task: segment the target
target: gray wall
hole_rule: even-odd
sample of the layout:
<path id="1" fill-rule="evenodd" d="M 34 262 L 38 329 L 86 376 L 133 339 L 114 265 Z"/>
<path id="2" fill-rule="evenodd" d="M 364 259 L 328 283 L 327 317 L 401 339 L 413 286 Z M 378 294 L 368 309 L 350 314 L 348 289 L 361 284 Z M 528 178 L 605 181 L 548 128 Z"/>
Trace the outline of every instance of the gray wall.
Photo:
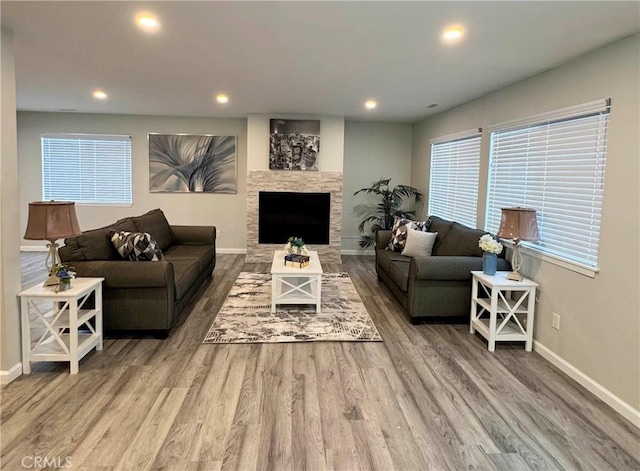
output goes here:
<path id="1" fill-rule="evenodd" d="M 608 139 L 604 200 L 599 258 L 600 272 L 592 278 L 553 264 L 529 257 L 525 261 L 525 274 L 540 284 L 539 302 L 537 306 L 534 337 L 537 341 L 636 409 L 640 409 L 640 351 L 639 278 L 640 202 L 639 186 L 640 72 L 640 36 L 636 35 L 591 53 L 552 70 L 516 84 L 415 125 L 413 138 L 412 183 L 427 192 L 427 176 L 429 172 L 429 139 L 469 129 L 500 123 L 598 99 L 610 97 L 612 102 Z M 488 150 L 488 133 L 483 136 L 479 217 L 480 225 L 484 219 L 484 205 Z M 561 315 L 561 330 L 555 330 L 550 326 L 553 311 Z"/>
<path id="2" fill-rule="evenodd" d="M 376 200 L 361 194 L 353 197 L 354 192 L 362 188 L 369 187 L 371 183 L 378 180 L 382 177 L 391 179 L 391 186 L 410 183 L 412 125 L 407 124 L 360 122 L 345 122 L 344 156 L 343 250 L 359 250 L 358 242 L 360 237 L 357 224 L 365 217 L 358 207 L 359 205 L 376 204 Z"/>
<path id="3" fill-rule="evenodd" d="M 3 28 L 1 32 L 1 125 L 0 192 L 0 321 L 0 371 L 6 372 L 20 363 L 20 319 L 16 295 L 20 290 L 20 264 L 19 247 L 20 237 L 16 223 L 18 219 L 18 201 L 15 196 L 18 192 L 18 157 L 17 148 L 15 71 L 11 32 Z M 8 379 L 3 376 L 2 381 Z"/>
<path id="4" fill-rule="evenodd" d="M 20 182 L 20 228 L 22 236 L 26 227 L 29 202 L 42 200 L 42 173 L 40 133 L 97 133 L 130 135 L 132 139 L 132 168 L 133 202 L 132 206 L 111 206 L 77 205 L 78 220 L 82 229 L 87 230 L 103 226 L 123 217 L 138 215 L 155 208 L 161 208 L 171 224 L 215 225 L 221 231 L 217 243 L 220 248 L 245 250 L 246 214 L 246 182 L 247 142 L 246 119 L 193 118 L 60 113 L 18 112 L 18 142 Z M 237 135 L 237 194 L 189 193 L 149 193 L 148 132 L 232 135 Z M 22 240 L 22 245 L 44 246 L 44 242 Z"/>

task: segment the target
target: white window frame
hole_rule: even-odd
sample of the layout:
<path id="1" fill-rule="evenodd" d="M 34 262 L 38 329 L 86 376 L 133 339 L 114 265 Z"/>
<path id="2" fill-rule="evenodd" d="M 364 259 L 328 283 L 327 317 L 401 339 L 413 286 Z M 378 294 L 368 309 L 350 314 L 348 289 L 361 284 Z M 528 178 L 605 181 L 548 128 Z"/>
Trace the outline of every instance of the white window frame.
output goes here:
<path id="1" fill-rule="evenodd" d="M 70 133 L 42 133 L 41 138 L 42 172 L 42 188 L 43 200 L 72 201 L 79 205 L 116 206 L 131 206 L 133 201 L 132 180 L 131 137 L 126 135 L 87 134 Z"/>
<path id="2" fill-rule="evenodd" d="M 477 228 L 477 216 L 481 143 L 482 129 L 475 129 L 441 137 L 430 140 L 430 169 L 428 207 L 427 211 L 429 216 L 433 215 L 458 222 L 473 228 Z"/>
<path id="3" fill-rule="evenodd" d="M 502 207 L 522 206 L 536 209 L 541 240 L 537 242 L 523 242 L 524 253 L 592 277 L 599 271 L 598 260 L 606 162 L 607 132 L 610 109 L 610 99 L 604 99 L 490 127 L 489 173 L 485 220 L 485 230 L 494 233 L 498 231 Z"/>

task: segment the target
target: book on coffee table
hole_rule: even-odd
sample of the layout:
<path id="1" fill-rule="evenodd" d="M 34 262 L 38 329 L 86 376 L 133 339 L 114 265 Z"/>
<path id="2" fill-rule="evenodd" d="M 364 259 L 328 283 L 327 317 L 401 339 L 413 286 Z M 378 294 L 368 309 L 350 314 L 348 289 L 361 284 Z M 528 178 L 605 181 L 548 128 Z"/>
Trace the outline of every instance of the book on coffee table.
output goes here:
<path id="1" fill-rule="evenodd" d="M 297 268 L 304 268 L 309 266 L 310 262 L 310 257 L 306 255 L 296 254 L 286 254 L 284 258 L 284 265 Z"/>

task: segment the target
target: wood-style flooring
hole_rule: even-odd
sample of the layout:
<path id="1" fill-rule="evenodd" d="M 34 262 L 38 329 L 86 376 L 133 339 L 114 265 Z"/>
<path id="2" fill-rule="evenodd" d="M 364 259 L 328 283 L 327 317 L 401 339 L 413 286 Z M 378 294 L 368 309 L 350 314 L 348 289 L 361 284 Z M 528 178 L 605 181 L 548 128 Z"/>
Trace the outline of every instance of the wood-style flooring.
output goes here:
<path id="1" fill-rule="evenodd" d="M 234 345 L 205 345 L 201 342 L 240 271 L 268 272 L 269 265 L 244 264 L 244 255 L 220 255 L 213 281 L 204 287 L 195 302 L 166 340 L 148 338 L 105 339 L 103 352 L 92 352 L 81 362 L 79 375 L 69 375 L 67 363 L 35 363 L 32 375 L 24 375 L 1 390 L 1 469 L 18 470 L 34 463 L 34 457 L 53 459 L 76 470 L 372 470 L 640 470 L 640 431 L 536 354 L 524 352 L 523 344 L 499 344 L 495 353 L 488 352 L 486 342 L 463 325 L 412 325 L 389 291 L 377 282 L 371 256 L 347 256 L 341 265 L 325 265 L 325 271 L 347 271 L 385 341 L 381 343 L 314 343 Z M 42 254 L 23 254 L 24 285 L 33 285 L 42 273 Z"/>

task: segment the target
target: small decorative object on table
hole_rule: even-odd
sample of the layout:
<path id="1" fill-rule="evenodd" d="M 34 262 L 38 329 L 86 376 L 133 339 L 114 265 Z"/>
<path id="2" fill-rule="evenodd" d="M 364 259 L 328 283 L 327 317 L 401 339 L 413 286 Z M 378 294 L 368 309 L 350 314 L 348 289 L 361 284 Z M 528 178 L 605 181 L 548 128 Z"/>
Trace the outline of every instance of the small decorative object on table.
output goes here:
<path id="1" fill-rule="evenodd" d="M 51 272 L 50 276 L 54 276 L 59 279 L 59 283 L 56 285 L 55 290 L 57 292 L 69 290 L 71 287 L 71 279 L 76 277 L 75 268 L 71 266 L 62 264 L 56 264 L 53 268 Z"/>
<path id="2" fill-rule="evenodd" d="M 310 258 L 308 255 L 290 254 L 286 254 L 284 258 L 284 265 L 287 266 L 297 268 L 307 268 L 310 264 Z"/>
<path id="3" fill-rule="evenodd" d="M 482 261 L 483 273 L 492 276 L 496 274 L 497 268 L 497 254 L 501 253 L 503 249 L 503 245 L 497 241 L 489 234 L 485 234 L 480 238 L 478 246 L 484 251 Z"/>
<path id="4" fill-rule="evenodd" d="M 303 240 L 297 237 L 290 237 L 285 245 L 284 249 L 287 254 L 296 254 L 307 255 L 308 251 Z"/>

